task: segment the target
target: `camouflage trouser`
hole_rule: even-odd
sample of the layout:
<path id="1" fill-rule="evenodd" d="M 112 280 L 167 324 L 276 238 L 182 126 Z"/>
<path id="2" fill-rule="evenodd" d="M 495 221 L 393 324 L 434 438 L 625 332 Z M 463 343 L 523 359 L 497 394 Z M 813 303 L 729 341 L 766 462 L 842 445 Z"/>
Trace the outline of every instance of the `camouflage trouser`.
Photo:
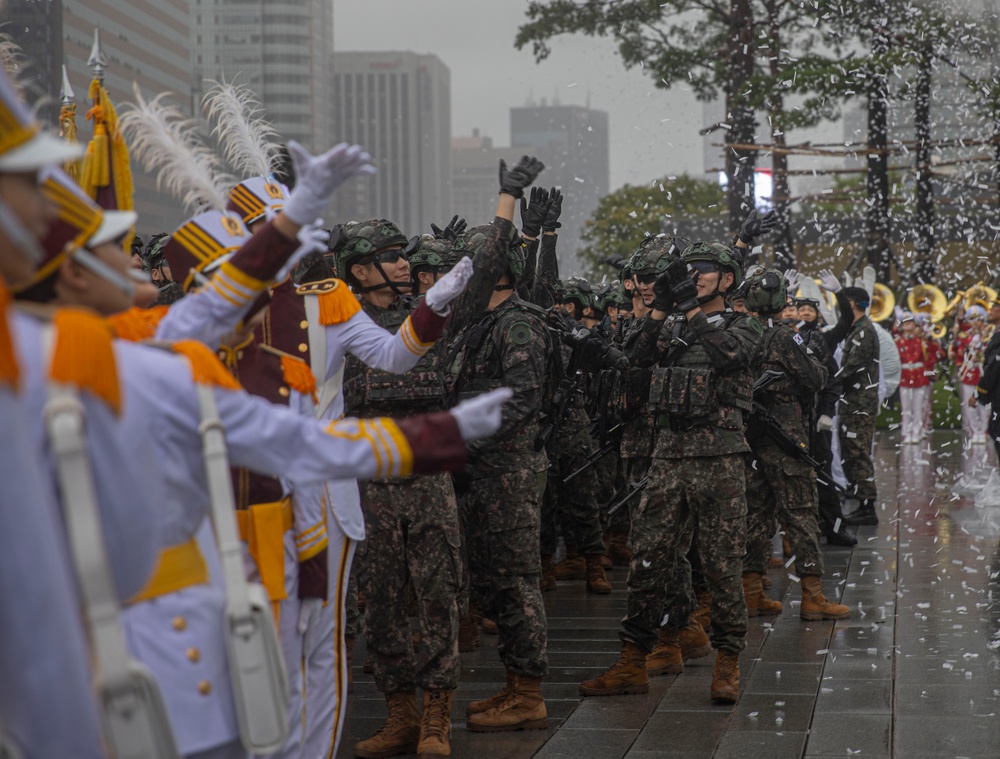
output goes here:
<path id="1" fill-rule="evenodd" d="M 618 469 L 619 455 L 616 450 L 611 450 L 602 457 L 594 466 L 598 484 L 597 497 L 600 509 L 600 517 L 603 530 L 617 532 L 629 532 L 629 527 L 628 513 L 620 510 L 609 517 L 608 513 L 616 487 L 616 474 Z"/>
<path id="2" fill-rule="evenodd" d="M 559 431 L 560 438 L 550 446 L 550 465 L 542 505 L 541 530 L 541 553 L 546 556 L 555 553 L 557 541 L 556 523 L 560 524 L 567 545 L 575 545 L 580 556 L 603 554 L 605 550 L 600 519 L 599 483 L 596 466 L 591 466 L 567 483 L 563 482 L 564 478 L 579 469 L 595 449 L 588 428 L 579 426 L 577 418 L 571 416 Z"/>
<path id="3" fill-rule="evenodd" d="M 843 470 L 849 484 L 848 489 L 850 493 L 856 489 L 856 495 L 859 500 L 873 499 L 877 497 L 874 467 L 872 457 L 872 447 L 875 429 L 876 415 L 848 414 L 839 419 L 839 436 Z"/>
<path id="4" fill-rule="evenodd" d="M 772 445 L 759 446 L 749 458 L 746 472 L 747 484 L 747 551 L 744 560 L 744 571 L 764 573 L 771 553 L 771 541 L 778 523 L 782 525 L 795 558 L 795 572 L 798 577 L 823 575 L 823 562 L 818 540 L 818 497 L 815 473 L 810 466 Z"/>
<path id="5" fill-rule="evenodd" d="M 468 560 L 468 578 L 471 603 L 496 622 L 499 629 L 499 655 L 506 667 L 517 674 L 542 678 L 547 672 L 547 621 L 539 584 L 541 567 L 539 545 L 540 503 L 545 474 L 528 469 L 522 469 L 473 480 L 468 492 L 461 499 L 460 510 Z"/>
<path id="6" fill-rule="evenodd" d="M 359 608 L 357 576 L 361 562 L 359 557 L 352 563 L 347 590 L 345 606 L 345 638 L 356 639 L 362 636 L 364 632 L 363 618 Z M 362 549 L 364 541 L 358 543 L 358 549 Z"/>
<path id="7" fill-rule="evenodd" d="M 413 690 L 417 685 L 424 689 L 454 689 L 457 685 L 460 665 L 458 651 L 458 592 L 461 579 L 460 536 L 457 507 L 450 475 L 439 474 L 392 482 L 361 483 L 361 501 L 365 516 L 367 537 L 357 551 L 363 555 L 359 584 L 366 597 L 365 623 L 367 647 L 372 656 L 376 686 L 385 694 Z M 414 653 L 407 610 L 410 583 L 416 596 L 419 619 L 420 645 Z"/>
<path id="8" fill-rule="evenodd" d="M 746 513 L 743 455 L 730 455 L 667 460 L 654 458 L 651 465 L 649 485 L 633 515 L 632 543 L 633 555 L 629 571 L 627 612 L 622 625 L 622 637 L 634 642 L 646 651 L 652 650 L 667 606 L 667 586 L 676 583 L 679 562 L 695 539 L 711 599 L 711 639 L 713 647 L 738 652 L 745 646 L 747 612 L 742 587 L 742 558 L 745 551 Z M 671 589 L 670 595 L 676 598 L 678 591 Z"/>

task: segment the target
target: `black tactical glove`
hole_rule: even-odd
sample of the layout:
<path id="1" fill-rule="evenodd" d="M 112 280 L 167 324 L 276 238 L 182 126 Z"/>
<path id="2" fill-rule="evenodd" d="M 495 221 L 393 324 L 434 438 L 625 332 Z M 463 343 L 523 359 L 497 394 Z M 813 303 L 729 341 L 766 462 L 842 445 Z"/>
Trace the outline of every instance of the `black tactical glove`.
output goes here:
<path id="1" fill-rule="evenodd" d="M 521 229 L 524 236 L 538 238 L 546 213 L 549 196 L 548 191 L 543 188 L 532 187 L 529 194 L 530 201 L 522 197 L 520 201 Z"/>
<path id="2" fill-rule="evenodd" d="M 765 214 L 761 215 L 757 209 L 753 209 L 744 221 L 738 234 L 738 239 L 750 247 L 756 238 L 769 233 L 778 225 L 779 217 L 774 209 Z"/>
<path id="3" fill-rule="evenodd" d="M 549 309 L 547 315 L 547 320 L 550 327 L 557 330 L 565 335 L 571 333 L 579 328 L 578 323 L 558 306 Z"/>
<path id="4" fill-rule="evenodd" d="M 558 220 L 561 214 L 563 196 L 561 192 L 558 188 L 552 188 L 549 193 L 549 198 L 544 221 L 542 227 L 542 232 L 554 232 L 562 226 Z"/>
<path id="5" fill-rule="evenodd" d="M 658 275 L 654 283 L 654 299 L 652 305 L 655 310 L 666 312 L 670 312 L 673 308 L 675 302 L 672 290 L 671 283 L 672 276 L 669 269 Z"/>
<path id="6" fill-rule="evenodd" d="M 694 277 L 688 276 L 682 278 L 676 281 L 671 284 L 671 291 L 679 312 L 685 313 L 699 307 L 697 285 L 697 281 L 699 274 L 695 273 Z"/>
<path id="7" fill-rule="evenodd" d="M 432 232 L 436 238 L 447 240 L 453 242 L 462 234 L 467 227 L 466 221 L 455 214 L 443 230 L 433 223 L 430 225 Z"/>
<path id="8" fill-rule="evenodd" d="M 524 155 L 513 169 L 508 169 L 506 162 L 501 158 L 499 165 L 499 175 L 500 193 L 510 195 L 516 198 L 523 197 L 524 189 L 530 186 L 545 167 L 538 159 Z"/>

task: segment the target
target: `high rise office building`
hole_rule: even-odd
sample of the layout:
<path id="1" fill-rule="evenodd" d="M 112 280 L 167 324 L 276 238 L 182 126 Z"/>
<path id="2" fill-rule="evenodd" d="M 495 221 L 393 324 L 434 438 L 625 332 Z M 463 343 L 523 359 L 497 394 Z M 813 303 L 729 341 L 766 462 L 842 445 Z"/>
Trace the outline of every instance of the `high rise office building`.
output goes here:
<path id="1" fill-rule="evenodd" d="M 319 151 L 331 147 L 329 82 L 333 32 L 333 9 L 330 0 L 190 0 L 190 42 L 192 54 L 192 107 L 197 108 L 203 96 L 217 80 L 236 81 L 254 91 L 265 110 L 267 120 L 275 127 L 283 142 L 295 140 L 310 150 Z"/>
<path id="2" fill-rule="evenodd" d="M 581 106 L 553 104 L 549 105 L 543 101 L 539 104 L 511 109 L 511 147 L 536 156 L 547 166 L 538 183 L 547 187 L 560 186 L 565 197 L 559 240 L 560 272 L 564 277 L 579 272 L 581 268 L 576 261 L 576 252 L 581 246 L 580 236 L 583 225 L 597 207 L 599 199 L 609 193 L 609 113 Z"/>
<path id="3" fill-rule="evenodd" d="M 51 102 L 42 115 L 53 124 L 58 111 L 62 64 L 66 65 L 70 83 L 76 94 L 78 131 L 81 141 L 87 141 L 92 133 L 91 125 L 84 118 L 89 106 L 87 91 L 93 74 L 87 66 L 92 47 L 95 27 L 100 29 L 102 48 L 107 59 L 105 82 L 111 99 L 120 109 L 124 103 L 134 101 L 133 81 L 148 98 L 166 90 L 176 94 L 175 102 L 186 112 L 190 106 L 191 90 L 188 0 L 130 0 L 126 3 L 109 0 L 7 0 L 1 17 L 9 23 L 8 32 L 22 48 L 29 63 L 27 72 L 40 89 L 28 96 L 47 95 Z M 157 191 L 155 177 L 145 174 L 132 162 L 136 189 L 135 206 L 140 216 L 139 231 L 145 233 L 172 229 L 186 216 L 179 203 Z"/>
<path id="4" fill-rule="evenodd" d="M 494 147 L 491 138 L 480 134 L 479 129 L 474 129 L 472 136 L 456 137 L 452 139 L 452 168 L 453 212 L 466 220 L 469 226 L 475 226 L 492 221 L 497 205 L 498 185 L 498 166 L 501 158 L 511 165 L 517 162 L 521 154 L 517 148 Z"/>
<path id="5" fill-rule="evenodd" d="M 380 217 L 394 221 L 408 236 L 428 231 L 430 222 L 441 223 L 452 216 L 450 130 L 451 118 L 449 69 L 435 56 L 401 52 L 344 52 L 333 55 L 333 132 L 335 140 L 362 144 L 371 154 L 379 172 L 373 177 L 356 180 L 340 190 L 334 200 L 337 221 L 358 220 Z"/>

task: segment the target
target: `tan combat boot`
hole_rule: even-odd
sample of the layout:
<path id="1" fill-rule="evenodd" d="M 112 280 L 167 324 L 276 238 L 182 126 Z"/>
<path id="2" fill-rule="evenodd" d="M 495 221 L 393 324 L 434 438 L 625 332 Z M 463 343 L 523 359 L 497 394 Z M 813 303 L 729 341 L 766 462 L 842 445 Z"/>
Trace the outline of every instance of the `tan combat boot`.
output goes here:
<path id="1" fill-rule="evenodd" d="M 473 619 L 481 628 L 485 634 L 494 635 L 498 634 L 498 628 L 495 621 L 486 617 L 483 613 L 471 606 L 470 607 L 470 613 Z"/>
<path id="2" fill-rule="evenodd" d="M 706 632 L 710 629 L 711 623 L 711 595 L 707 589 L 697 590 L 697 597 L 698 605 L 694 612 L 690 615 L 698 621 Z"/>
<path id="3" fill-rule="evenodd" d="M 432 690 L 424 692 L 423 712 L 421 718 L 417 751 L 418 759 L 437 759 L 441 757 L 451 756 L 450 733 L 451 724 L 450 713 L 453 690 Z"/>
<path id="4" fill-rule="evenodd" d="M 510 693 L 513 677 L 513 673 L 507 669 L 505 686 L 496 693 L 483 700 L 475 701 L 468 703 L 466 709 L 466 716 L 469 717 L 474 714 L 486 712 L 505 700 Z"/>
<path id="5" fill-rule="evenodd" d="M 712 646 L 707 635 L 699 622 L 692 617 L 689 620 L 687 627 L 680 631 L 678 641 L 683 661 L 705 657 L 712 652 Z"/>
<path id="6" fill-rule="evenodd" d="M 817 576 L 809 576 L 801 578 L 802 598 L 800 613 L 801 620 L 811 621 L 844 619 L 850 615 L 850 608 L 844 605 L 833 603 L 824 597 L 821 585 L 821 578 Z"/>
<path id="7" fill-rule="evenodd" d="M 783 608 L 781 602 L 769 598 L 764 591 L 761 573 L 753 572 L 743 573 L 742 579 L 748 617 L 756 617 L 760 615 L 776 615 L 781 613 Z"/>
<path id="8" fill-rule="evenodd" d="M 718 650 L 711 688 L 711 697 L 713 701 L 731 703 L 736 703 L 739 698 L 739 678 L 738 653 L 731 652 L 724 649 Z"/>
<path id="9" fill-rule="evenodd" d="M 418 711 L 415 691 L 393 693 L 387 697 L 388 717 L 371 738 L 357 742 L 354 747 L 354 755 L 366 759 L 385 759 L 401 754 L 411 754 L 416 751 L 420 735 L 421 716 Z"/>
<path id="10" fill-rule="evenodd" d="M 658 633 L 658 640 L 652 651 L 645 659 L 645 667 L 649 677 L 672 674 L 679 674 L 683 672 L 683 657 L 679 641 L 681 630 L 671 630 L 661 627 Z"/>
<path id="11" fill-rule="evenodd" d="M 588 555 L 586 558 L 586 586 L 588 592 L 598 594 L 607 594 L 612 592 L 612 587 L 610 583 L 606 578 L 605 569 L 601 562 L 601 555 Z"/>
<path id="12" fill-rule="evenodd" d="M 541 555 L 541 567 L 540 588 L 542 592 L 548 592 L 557 588 L 557 582 L 554 570 L 553 558 L 552 554 Z"/>
<path id="13" fill-rule="evenodd" d="M 632 555 L 627 543 L 628 539 L 628 532 L 609 532 L 607 553 L 615 566 L 629 567 Z"/>
<path id="14" fill-rule="evenodd" d="M 478 627 L 470 614 L 465 614 L 460 620 L 458 634 L 458 643 L 459 651 L 467 653 L 474 651 L 480 646 L 480 637 Z"/>
<path id="15" fill-rule="evenodd" d="M 505 698 L 486 711 L 469 715 L 467 722 L 468 730 L 475 732 L 493 732 L 547 728 L 547 712 L 545 703 L 540 690 L 541 678 L 509 673 L 510 680 L 508 693 Z"/>
<path id="16" fill-rule="evenodd" d="M 583 556 L 579 555 L 575 546 L 568 546 L 565 559 L 557 563 L 554 568 L 555 576 L 558 581 L 566 581 L 581 580 L 586 578 L 587 566 L 586 561 Z"/>
<path id="17" fill-rule="evenodd" d="M 605 696 L 649 693 L 649 676 L 646 669 L 646 653 L 637 645 L 630 641 L 623 641 L 621 653 L 617 661 L 607 670 L 597 678 L 582 682 L 579 687 L 579 694 L 586 696 Z"/>

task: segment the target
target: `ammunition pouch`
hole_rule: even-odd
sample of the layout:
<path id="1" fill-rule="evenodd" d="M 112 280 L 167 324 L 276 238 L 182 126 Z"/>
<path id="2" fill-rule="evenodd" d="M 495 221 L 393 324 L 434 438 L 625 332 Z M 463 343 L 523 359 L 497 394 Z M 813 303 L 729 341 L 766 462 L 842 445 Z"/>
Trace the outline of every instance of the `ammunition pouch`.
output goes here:
<path id="1" fill-rule="evenodd" d="M 713 369 L 705 367 L 670 366 L 654 368 L 651 373 L 649 395 L 649 409 L 656 416 L 664 414 L 671 416 L 699 419 L 713 414 L 718 417 L 719 398 L 715 388 Z"/>

